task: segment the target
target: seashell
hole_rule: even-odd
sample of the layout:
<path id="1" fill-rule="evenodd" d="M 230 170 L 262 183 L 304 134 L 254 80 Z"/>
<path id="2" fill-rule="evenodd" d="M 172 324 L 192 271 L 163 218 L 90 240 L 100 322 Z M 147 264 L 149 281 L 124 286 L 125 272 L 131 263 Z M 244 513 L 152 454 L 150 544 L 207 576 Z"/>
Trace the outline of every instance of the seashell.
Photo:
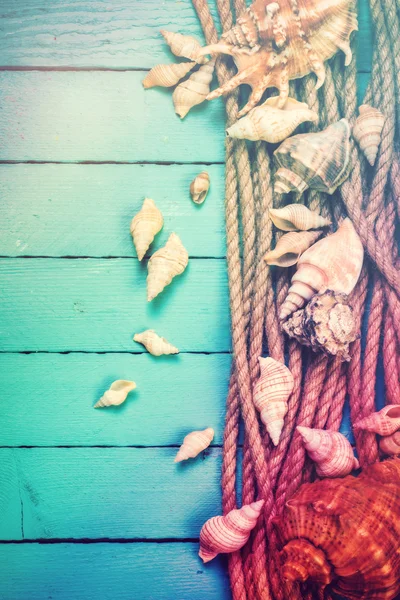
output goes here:
<path id="1" fill-rule="evenodd" d="M 296 264 L 301 254 L 313 244 L 320 236 L 322 232 L 318 231 L 303 231 L 301 232 L 291 232 L 284 235 L 278 240 L 276 247 L 265 255 L 264 260 L 270 265 L 276 265 L 282 267 L 288 267 Z"/>
<path id="2" fill-rule="evenodd" d="M 238 550 L 243 547 L 248 540 L 251 532 L 255 526 L 264 504 L 264 500 L 261 500 L 244 506 L 240 509 L 234 509 L 224 516 L 216 516 L 206 521 L 201 530 L 200 535 L 200 546 L 199 555 L 205 563 L 210 561 L 220 553 L 230 553 Z"/>
<path id="3" fill-rule="evenodd" d="M 171 344 L 163 337 L 157 335 L 154 330 L 150 329 L 144 331 L 140 333 L 135 334 L 133 340 L 144 345 L 148 352 L 155 356 L 166 355 L 178 354 L 179 350 Z"/>
<path id="4" fill-rule="evenodd" d="M 269 209 L 269 215 L 275 226 L 279 229 L 285 231 L 292 231 L 301 230 L 305 231 L 322 227 L 325 227 L 331 224 L 330 220 L 321 216 L 317 213 L 308 209 L 306 206 L 299 204 L 291 204 L 279 209 Z"/>
<path id="5" fill-rule="evenodd" d="M 400 455 L 400 432 L 397 431 L 391 435 L 387 436 L 381 438 L 379 442 L 379 447 L 381 451 L 385 454 L 390 455 Z"/>
<path id="6" fill-rule="evenodd" d="M 359 116 L 354 124 L 352 133 L 371 166 L 375 165 L 376 158 L 381 140 L 381 135 L 385 120 L 384 116 L 379 110 L 368 105 L 364 104 L 359 107 Z"/>
<path id="7" fill-rule="evenodd" d="M 318 115 L 309 109 L 307 104 L 298 101 L 292 98 L 288 98 L 283 108 L 278 108 L 279 97 L 271 97 L 260 106 L 254 108 L 244 117 L 237 121 L 230 127 L 226 131 L 227 135 L 233 138 L 244 139 L 255 141 L 262 140 L 271 143 L 275 143 L 280 142 L 292 134 L 295 129 L 302 123 L 309 121 L 315 122 L 318 121 Z"/>
<path id="8" fill-rule="evenodd" d="M 337 188 L 349 176 L 350 140 L 350 128 L 347 119 L 342 119 L 320 132 L 296 135 L 284 141 L 274 153 L 275 161 L 280 168 L 275 172 L 274 189 L 276 193 L 284 194 L 292 191 L 303 192 L 309 187 L 332 195 Z"/>
<path id="9" fill-rule="evenodd" d="M 215 66 L 215 57 L 208 62 L 196 71 L 186 80 L 177 86 L 173 93 L 172 97 L 176 113 L 182 118 L 186 116 L 190 109 L 206 100 L 206 98 L 209 92 Z"/>
<path id="10" fill-rule="evenodd" d="M 175 463 L 177 463 L 190 458 L 195 458 L 197 455 L 208 447 L 213 439 L 214 435 L 214 430 L 211 428 L 207 428 L 202 431 L 194 431 L 186 435 L 180 448 L 174 460 Z"/>
<path id="11" fill-rule="evenodd" d="M 400 405 L 386 405 L 383 409 L 355 422 L 353 426 L 354 430 L 364 430 L 370 432 L 376 433 L 382 436 L 388 436 L 393 434 L 400 429 Z"/>
<path id="12" fill-rule="evenodd" d="M 202 64 L 207 60 L 203 57 L 199 57 L 198 54 L 201 49 L 201 45 L 194 37 L 164 30 L 160 30 L 161 33 L 175 56 L 186 58 L 199 63 Z"/>
<path id="13" fill-rule="evenodd" d="M 306 427 L 299 426 L 296 428 L 302 438 L 303 443 L 308 455 L 316 464 L 316 471 L 318 476 L 323 477 L 342 477 L 348 475 L 354 469 L 359 469 L 359 462 L 354 456 L 352 447 L 349 441 L 341 433 L 333 431 L 317 429 L 313 429 Z"/>
<path id="14" fill-rule="evenodd" d="M 134 390 L 136 386 L 135 382 L 131 381 L 123 380 L 115 380 L 111 385 L 109 389 L 104 394 L 100 399 L 94 406 L 94 408 L 106 407 L 114 405 L 116 406 L 122 404 L 126 399 L 130 391 Z"/>
<path id="15" fill-rule="evenodd" d="M 329 584 L 329 592 L 350 600 L 389 600 L 395 598 L 400 590 L 399 538 L 400 534 L 400 460 L 396 458 L 366 467 L 357 478 L 350 475 L 342 479 L 324 479 L 314 483 L 302 485 L 296 494 L 287 502 L 282 515 L 274 521 L 282 550 L 280 554 L 282 578 L 289 582 L 305 582 L 318 586 L 320 593 L 314 597 L 323 597 L 323 591 Z"/>
<path id="16" fill-rule="evenodd" d="M 149 302 L 162 292 L 165 287 L 170 284 L 174 277 L 183 273 L 188 263 L 189 256 L 180 239 L 175 233 L 171 233 L 166 245 L 155 252 L 151 257 L 148 263 L 147 290 L 147 299 Z"/>
<path id="17" fill-rule="evenodd" d="M 196 64 L 195 62 L 181 62 L 183 63 L 160 64 L 153 67 L 143 80 L 142 84 L 145 89 L 151 88 L 156 86 L 167 87 L 171 87 L 177 84 Z"/>
<path id="18" fill-rule="evenodd" d="M 283 364 L 269 357 L 265 358 L 259 357 L 260 371 L 260 376 L 254 387 L 253 396 L 254 405 L 260 413 L 261 420 L 264 423 L 274 445 L 278 445 L 281 433 L 284 423 L 284 418 L 288 409 L 287 403 L 293 389 L 294 383 L 293 377 L 289 369 Z"/>
<path id="19" fill-rule="evenodd" d="M 207 172 L 204 171 L 197 175 L 191 183 L 190 188 L 190 193 L 193 201 L 197 204 L 202 204 L 206 198 L 210 185 L 210 180 L 209 176 Z"/>
<path id="20" fill-rule="evenodd" d="M 162 214 L 156 206 L 153 200 L 145 197 L 141 210 L 132 218 L 130 229 L 138 257 L 139 261 L 141 261 L 157 233 L 163 228 L 163 218 Z"/>
<path id="21" fill-rule="evenodd" d="M 281 320 L 285 319 L 292 313 L 302 307 L 317 292 L 326 289 L 349 295 L 356 285 L 361 271 L 363 260 L 363 245 L 349 218 L 345 218 L 336 232 L 318 241 L 302 254 L 297 264 L 297 270 L 292 279 L 288 295 L 283 304 L 279 315 Z"/>

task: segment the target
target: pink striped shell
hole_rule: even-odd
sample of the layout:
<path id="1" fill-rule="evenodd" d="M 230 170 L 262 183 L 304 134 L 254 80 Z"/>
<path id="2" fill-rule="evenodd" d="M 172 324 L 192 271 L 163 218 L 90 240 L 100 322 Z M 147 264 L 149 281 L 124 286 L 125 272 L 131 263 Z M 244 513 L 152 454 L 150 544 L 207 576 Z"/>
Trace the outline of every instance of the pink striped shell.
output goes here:
<path id="1" fill-rule="evenodd" d="M 400 455 L 400 430 L 391 435 L 387 436 L 381 438 L 379 442 L 379 447 L 382 452 L 387 455 L 396 455 L 394 456 Z"/>
<path id="2" fill-rule="evenodd" d="M 351 473 L 352 470 L 359 468 L 359 462 L 354 456 L 352 447 L 348 440 L 341 433 L 327 430 L 315 429 L 298 426 L 297 430 L 302 437 L 304 446 L 309 456 L 316 464 L 316 471 L 319 477 L 343 477 Z"/>
<path id="3" fill-rule="evenodd" d="M 400 429 L 400 405 L 388 405 L 379 411 L 357 421 L 353 426 L 355 430 L 359 429 L 376 433 L 383 436 L 388 436 Z"/>

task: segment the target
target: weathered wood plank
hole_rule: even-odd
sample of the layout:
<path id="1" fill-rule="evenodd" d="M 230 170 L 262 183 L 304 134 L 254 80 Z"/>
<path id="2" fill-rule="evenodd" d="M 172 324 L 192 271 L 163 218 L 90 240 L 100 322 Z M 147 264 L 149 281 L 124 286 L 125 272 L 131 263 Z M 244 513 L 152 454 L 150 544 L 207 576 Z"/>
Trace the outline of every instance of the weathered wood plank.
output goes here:
<path id="1" fill-rule="evenodd" d="M 182 351 L 228 351 L 230 346 L 227 278 L 225 260 L 192 259 L 184 274 L 178 277 L 150 304 L 146 299 L 146 266 L 135 259 L 10 259 L 0 260 L 0 277 L 2 282 L 0 298 L 0 349 L 4 351 L 23 351 L 27 350 L 64 351 L 76 350 L 95 351 L 120 351 L 141 352 L 143 348 L 132 341 L 133 333 L 152 327 L 168 339 Z"/>
<path id="2" fill-rule="evenodd" d="M 136 256 L 129 229 L 131 218 L 140 208 L 145 196 L 152 197 L 164 216 L 164 228 L 156 239 L 156 244 L 163 245 L 166 241 L 170 231 L 176 229 L 183 236 L 190 256 L 224 257 L 225 253 L 224 198 L 224 165 L 213 165 L 206 167 L 211 179 L 210 191 L 204 205 L 198 206 L 191 201 L 189 193 L 190 182 L 203 168 L 195 165 L 34 165 L 0 165 L 0 256 L 19 256 Z"/>
<path id="3" fill-rule="evenodd" d="M 218 557 L 205 567 L 197 555 L 198 547 L 197 543 L 166 543 L 162 544 L 128 543 L 112 544 L 102 543 L 85 545 L 64 543 L 51 545 L 29 544 L 0 545 L 0 574 L 2 581 L 2 598 L 9 600 L 19 600 L 23 599 L 40 600 L 48 599 L 57 600 L 116 600 L 169 600 L 228 600 L 230 596 L 225 559 Z"/>

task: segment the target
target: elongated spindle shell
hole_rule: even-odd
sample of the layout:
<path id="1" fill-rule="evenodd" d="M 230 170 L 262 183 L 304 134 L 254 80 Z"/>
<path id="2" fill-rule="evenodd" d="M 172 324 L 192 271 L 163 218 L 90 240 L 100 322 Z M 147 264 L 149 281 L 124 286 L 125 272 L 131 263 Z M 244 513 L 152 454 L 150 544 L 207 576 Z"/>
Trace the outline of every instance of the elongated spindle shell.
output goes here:
<path id="1" fill-rule="evenodd" d="M 143 87 L 146 89 L 158 86 L 163 87 L 171 87 L 177 84 L 196 64 L 195 62 L 181 62 L 183 63 L 161 64 L 157 65 L 151 69 L 142 82 Z"/>
<path id="2" fill-rule="evenodd" d="M 354 125 L 352 133 L 371 166 L 375 164 L 376 159 L 380 143 L 381 143 L 381 136 L 385 120 L 384 116 L 379 110 L 368 105 L 364 104 L 359 107 L 359 116 Z"/>
<path id="3" fill-rule="evenodd" d="M 349 474 L 352 470 L 360 468 L 358 461 L 354 456 L 353 450 L 349 441 L 341 433 L 333 431 L 317 429 L 313 429 L 306 427 L 299 426 L 296 428 L 302 438 L 304 446 L 309 456 L 316 464 L 316 472 L 321 477 L 343 477 Z"/>
<path id="4" fill-rule="evenodd" d="M 201 431 L 194 431 L 185 436 L 182 444 L 175 458 L 174 462 L 177 463 L 186 460 L 190 458 L 194 458 L 209 446 L 214 436 L 214 431 L 211 427 Z"/>
<path id="5" fill-rule="evenodd" d="M 382 436 L 388 436 L 393 434 L 400 429 L 400 405 L 386 405 L 383 409 L 355 422 L 353 426 L 355 430 L 363 430 L 376 433 Z"/>
<path id="6" fill-rule="evenodd" d="M 160 30 L 161 33 L 175 56 L 187 58 L 202 64 L 206 62 L 206 58 L 198 55 L 201 49 L 201 45 L 194 37 L 164 30 Z"/>
<path id="7" fill-rule="evenodd" d="M 178 354 L 179 350 L 174 346 L 168 342 L 165 338 L 157 335 L 154 330 L 150 329 L 144 331 L 140 333 L 135 334 L 133 340 L 139 343 L 143 344 L 150 354 L 156 356 Z"/>
<path id="8" fill-rule="evenodd" d="M 209 62 L 202 66 L 187 79 L 177 86 L 173 93 L 172 97 L 176 113 L 182 118 L 186 116 L 190 109 L 206 100 L 207 95 L 210 91 L 210 86 L 212 81 L 215 64 L 215 59 L 211 59 Z"/>
<path id="9" fill-rule="evenodd" d="M 165 246 L 155 252 L 151 257 L 148 263 L 147 290 L 147 300 L 150 301 L 163 291 L 164 288 L 171 283 L 172 279 L 183 272 L 188 264 L 189 256 L 180 239 L 175 233 L 172 233 L 169 238 Z"/>
<path id="10" fill-rule="evenodd" d="M 133 240 L 136 250 L 138 258 L 141 261 L 157 233 L 163 228 L 163 218 L 162 214 L 152 199 L 145 198 L 141 209 L 133 218 L 131 222 L 130 229 Z"/>
<path id="11" fill-rule="evenodd" d="M 114 405 L 116 406 L 122 404 L 126 399 L 130 391 L 134 390 L 136 386 L 135 382 L 131 381 L 123 380 L 115 380 L 109 388 L 100 399 L 94 406 L 94 408 L 106 407 Z"/>
<path id="12" fill-rule="evenodd" d="M 275 249 L 269 252 L 265 255 L 264 260 L 270 265 L 276 265 L 282 267 L 287 267 L 295 265 L 302 253 L 310 247 L 320 236 L 322 232 L 318 231 L 303 231 L 301 232 L 291 232 L 284 235 L 279 239 Z"/>
<path id="13" fill-rule="evenodd" d="M 315 229 L 327 226 L 331 224 L 330 220 L 323 217 L 314 211 L 312 211 L 305 206 L 300 204 L 291 204 L 279 209 L 269 209 L 269 215 L 275 226 L 279 229 L 285 231 L 294 231 L 298 230 L 307 231 L 311 229 Z"/>
<path id="14" fill-rule="evenodd" d="M 202 204 L 206 198 L 210 185 L 210 178 L 207 172 L 204 171 L 197 175 L 191 183 L 190 187 L 190 191 L 191 197 L 194 203 L 198 204 Z"/>

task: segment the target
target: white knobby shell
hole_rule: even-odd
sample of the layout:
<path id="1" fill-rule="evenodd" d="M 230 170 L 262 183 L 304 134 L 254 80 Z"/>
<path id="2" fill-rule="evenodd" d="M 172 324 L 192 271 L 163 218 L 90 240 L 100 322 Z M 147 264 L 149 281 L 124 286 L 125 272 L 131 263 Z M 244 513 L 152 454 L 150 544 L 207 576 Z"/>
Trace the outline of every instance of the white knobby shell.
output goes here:
<path id="1" fill-rule="evenodd" d="M 135 334 L 133 340 L 144 345 L 148 352 L 155 356 L 178 354 L 179 352 L 178 348 L 169 343 L 165 338 L 160 336 L 156 334 L 154 330 L 150 329 L 144 331 L 140 333 Z"/>
<path id="2" fill-rule="evenodd" d="M 381 140 L 381 136 L 385 121 L 384 115 L 377 109 L 366 104 L 359 106 L 359 117 L 357 118 L 352 131 L 353 135 L 367 159 L 372 167 L 375 163 L 379 147 Z"/>
<path id="3" fill-rule="evenodd" d="M 207 60 L 204 56 L 199 56 L 199 52 L 202 48 L 199 42 L 194 37 L 164 30 L 159 30 L 168 44 L 173 54 L 179 57 L 187 58 L 200 64 L 204 64 Z"/>
<path id="4" fill-rule="evenodd" d="M 329 219 L 323 217 L 316 212 L 312 211 L 302 204 L 291 204 L 279 209 L 269 209 L 269 215 L 275 226 L 279 229 L 285 231 L 292 231 L 301 230 L 305 231 L 328 226 L 332 223 Z"/>
<path id="5" fill-rule="evenodd" d="M 182 444 L 174 460 L 175 463 L 177 463 L 190 458 L 194 458 L 209 446 L 214 437 L 214 430 L 211 428 L 207 428 L 200 431 L 194 431 L 185 436 Z"/>
<path id="6" fill-rule="evenodd" d="M 173 93 L 172 97 L 176 113 L 182 118 L 186 116 L 190 109 L 206 100 L 206 98 L 210 91 L 210 85 L 212 81 L 215 64 L 215 57 L 202 66 L 187 79 L 177 86 Z"/>
<path id="7" fill-rule="evenodd" d="M 94 406 L 94 408 L 107 407 L 112 405 L 117 406 L 123 403 L 126 400 L 128 393 L 136 388 L 136 383 L 132 381 L 122 380 L 115 380 L 111 385 L 109 389 L 103 395 L 100 399 Z"/>
<path id="8" fill-rule="evenodd" d="M 157 86 L 166 87 L 171 87 L 177 84 L 196 64 L 195 62 L 181 62 L 183 63 L 161 64 L 157 65 L 151 69 L 142 82 L 143 87 L 146 89 Z"/>
<path id="9" fill-rule="evenodd" d="M 163 227 L 163 217 L 161 212 L 156 206 L 153 200 L 145 197 L 141 210 L 132 218 L 130 229 L 133 240 L 139 260 L 142 260 L 144 256 L 155 236 Z"/>
<path id="10" fill-rule="evenodd" d="M 323 233 L 320 231 L 302 231 L 300 232 L 291 232 L 284 235 L 278 240 L 276 247 L 265 255 L 264 260 L 270 265 L 274 265 L 282 267 L 287 267 L 295 265 L 302 253 L 310 247 L 318 238 Z"/>
<path id="11" fill-rule="evenodd" d="M 207 196 L 210 185 L 210 178 L 207 172 L 204 171 L 197 175 L 191 183 L 190 187 L 190 191 L 191 197 L 194 203 L 198 204 L 202 204 Z"/>
<path id="12" fill-rule="evenodd" d="M 183 273 L 188 263 L 189 257 L 186 250 L 177 234 L 171 233 L 166 245 L 155 252 L 151 257 L 148 263 L 147 290 L 147 301 L 152 301 L 156 296 L 162 292 L 165 287 L 171 283 L 172 279 L 178 275 Z"/>

